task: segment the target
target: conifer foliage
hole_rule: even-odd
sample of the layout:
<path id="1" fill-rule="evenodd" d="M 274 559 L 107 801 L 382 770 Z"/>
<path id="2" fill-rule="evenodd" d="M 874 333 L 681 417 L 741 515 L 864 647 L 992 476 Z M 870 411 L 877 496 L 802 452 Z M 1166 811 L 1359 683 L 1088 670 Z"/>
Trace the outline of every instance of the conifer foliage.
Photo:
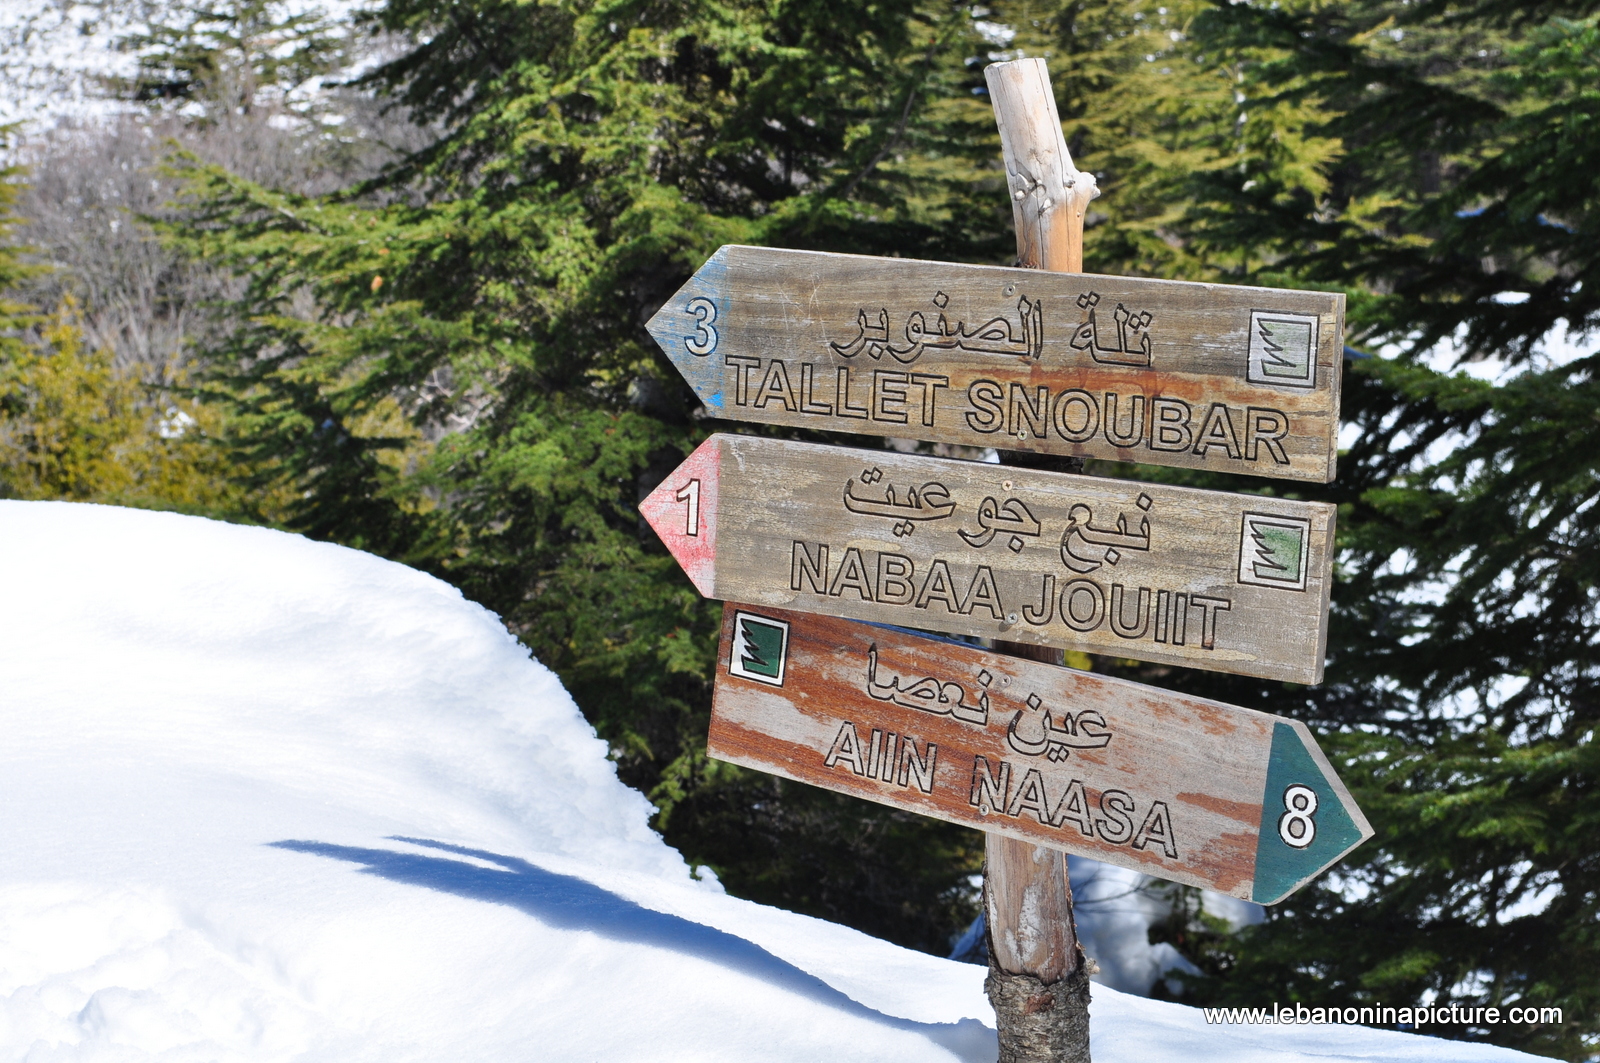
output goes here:
<path id="1" fill-rule="evenodd" d="M 945 3 L 527 3 L 398 0 L 379 9 L 374 26 L 416 43 L 365 80 L 444 134 L 380 179 L 341 197 L 297 197 L 188 160 L 186 213 L 166 231 L 195 255 L 233 265 L 245 282 L 210 389 L 233 409 L 244 461 L 261 487 L 293 486 L 293 528 L 428 567 L 499 613 L 563 680 L 615 751 L 623 778 L 651 795 L 669 841 L 721 872 L 733 889 L 938 950 L 971 912 L 977 836 L 915 817 L 866 808 L 704 759 L 717 606 L 701 601 L 637 515 L 637 501 L 715 426 L 694 418 L 695 402 L 641 326 L 720 243 L 747 242 L 969 259 L 1010 247 L 1008 206 L 990 167 L 994 125 L 965 60 L 981 48 L 966 7 Z"/>

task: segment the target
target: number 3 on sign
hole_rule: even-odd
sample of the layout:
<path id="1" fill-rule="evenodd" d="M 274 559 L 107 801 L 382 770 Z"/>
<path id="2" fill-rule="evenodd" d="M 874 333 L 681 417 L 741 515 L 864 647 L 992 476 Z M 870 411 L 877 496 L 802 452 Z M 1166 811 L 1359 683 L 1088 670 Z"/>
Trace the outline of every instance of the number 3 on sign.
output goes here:
<path id="1" fill-rule="evenodd" d="M 1318 806 L 1318 797 L 1310 787 L 1296 784 L 1286 788 L 1283 799 L 1286 810 L 1280 818 L 1278 824 L 1278 833 L 1285 843 L 1295 849 L 1304 849 L 1311 845 L 1315 837 L 1316 829 L 1313 816 Z"/>
<path id="2" fill-rule="evenodd" d="M 676 492 L 674 496 L 675 500 L 686 503 L 687 510 L 685 525 L 685 535 L 694 537 L 698 537 L 699 517 L 699 501 L 701 481 L 697 479 L 691 479 L 686 485 Z"/>
<path id="3" fill-rule="evenodd" d="M 694 356 L 706 356 L 714 351 L 718 343 L 718 335 L 713 325 L 717 317 L 716 305 L 709 299 L 704 297 L 697 297 L 688 302 L 686 310 L 697 318 L 695 335 L 684 337 L 685 348 Z"/>

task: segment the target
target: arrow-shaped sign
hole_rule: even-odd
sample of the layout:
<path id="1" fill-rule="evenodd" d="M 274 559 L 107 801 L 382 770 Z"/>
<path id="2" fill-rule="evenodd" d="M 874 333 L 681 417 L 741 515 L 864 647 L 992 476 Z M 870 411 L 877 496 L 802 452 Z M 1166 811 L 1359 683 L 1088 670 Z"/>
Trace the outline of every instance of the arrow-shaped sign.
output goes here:
<path id="1" fill-rule="evenodd" d="M 807 428 L 1056 454 L 1088 456 L 1318 482 L 1334 479 L 1344 299 L 1338 294 L 1077 274 L 726 245 L 651 318 L 649 331 L 715 417 Z"/>
<path id="2" fill-rule="evenodd" d="M 1303 723 L 1284 718 L 1120 680 L 851 621 L 730 603 L 725 610 L 708 752 L 716 758 L 933 817 L 1088 856 L 1153 875 L 1270 905 L 1286 897 L 1374 833 Z"/>
<path id="3" fill-rule="evenodd" d="M 720 434 L 709 439 L 642 502 L 640 509 L 703 595 L 946 632 L 983 636 L 1311 684 L 1321 680 L 1326 634 L 1334 506 L 1022 469 L 991 464 Z"/>

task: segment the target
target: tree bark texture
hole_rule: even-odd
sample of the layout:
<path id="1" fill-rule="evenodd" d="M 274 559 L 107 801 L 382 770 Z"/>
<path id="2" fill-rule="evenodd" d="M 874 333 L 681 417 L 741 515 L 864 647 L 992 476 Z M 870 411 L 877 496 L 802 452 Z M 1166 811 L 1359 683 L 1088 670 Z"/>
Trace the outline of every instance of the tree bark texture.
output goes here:
<path id="1" fill-rule="evenodd" d="M 1035 1061 L 1089 1061 L 1089 979 L 1087 969 L 1082 967 L 1071 977 L 1049 984 L 1027 974 L 1011 974 L 998 969 L 992 962 L 984 987 L 998 1015 L 1004 1012 L 1009 1019 L 999 1024 L 999 1063 L 1031 1063 Z"/>

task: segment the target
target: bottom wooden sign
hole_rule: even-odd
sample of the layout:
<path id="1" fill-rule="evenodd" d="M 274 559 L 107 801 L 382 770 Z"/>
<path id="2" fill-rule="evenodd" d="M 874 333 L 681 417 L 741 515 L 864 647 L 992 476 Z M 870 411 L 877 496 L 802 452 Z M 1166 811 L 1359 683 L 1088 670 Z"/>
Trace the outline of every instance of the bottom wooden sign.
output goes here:
<path id="1" fill-rule="evenodd" d="M 730 603 L 725 607 L 708 750 L 712 757 L 941 819 L 1080 854 L 1163 878 L 1271 905 L 1289 895 L 1371 836 L 1373 831 L 1302 722 L 862 622 Z"/>

